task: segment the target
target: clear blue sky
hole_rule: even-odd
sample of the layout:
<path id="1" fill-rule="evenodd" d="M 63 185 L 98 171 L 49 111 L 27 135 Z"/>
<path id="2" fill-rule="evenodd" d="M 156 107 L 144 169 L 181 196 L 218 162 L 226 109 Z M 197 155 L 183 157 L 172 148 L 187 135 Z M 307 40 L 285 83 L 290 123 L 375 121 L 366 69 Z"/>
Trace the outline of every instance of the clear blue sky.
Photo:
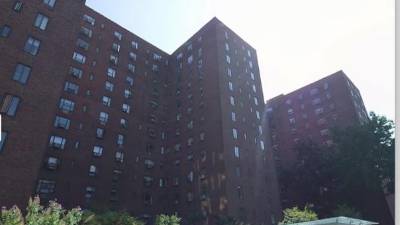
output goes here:
<path id="1" fill-rule="evenodd" d="M 257 50 L 264 93 L 264 98 L 268 99 L 282 93 L 287 93 L 339 70 L 343 70 L 360 90 L 367 109 L 387 116 L 394 120 L 394 77 L 394 0 L 249 0 L 243 1 L 233 0 L 87 0 L 87 5 L 129 30 L 168 53 L 172 52 L 183 43 L 213 17 L 216 16 Z"/>

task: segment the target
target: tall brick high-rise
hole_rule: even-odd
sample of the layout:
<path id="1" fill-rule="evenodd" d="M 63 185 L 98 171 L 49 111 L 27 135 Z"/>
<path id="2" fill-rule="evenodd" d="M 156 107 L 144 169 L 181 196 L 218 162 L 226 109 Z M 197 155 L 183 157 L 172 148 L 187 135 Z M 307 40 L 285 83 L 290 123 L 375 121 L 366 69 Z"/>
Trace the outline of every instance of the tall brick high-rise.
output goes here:
<path id="1" fill-rule="evenodd" d="M 57 198 L 66 207 L 76 206 L 125 210 L 145 220 L 151 219 L 158 213 L 178 213 L 186 224 L 214 224 L 219 216 L 234 217 L 242 221 L 257 224 L 276 224 L 280 214 L 279 196 L 271 152 L 266 147 L 265 130 L 260 123 L 264 110 L 262 89 L 255 50 L 215 17 L 171 55 L 162 51 L 86 6 L 83 0 L 38 0 L 26 1 L 4 0 L 0 6 L 0 75 L 0 112 L 3 116 L 3 128 L 0 146 L 0 205 L 25 205 L 30 195 L 37 194 L 44 200 Z"/>
<path id="2" fill-rule="evenodd" d="M 270 131 L 267 135 L 270 135 L 272 148 L 275 154 L 276 166 L 280 168 L 290 169 L 296 159 L 295 147 L 300 141 L 308 139 L 320 145 L 332 145 L 332 139 L 329 129 L 333 127 L 345 127 L 354 124 L 366 122 L 369 118 L 359 91 L 357 87 L 352 82 L 341 70 L 337 72 L 287 94 L 278 96 L 267 101 L 266 106 L 266 116 L 268 120 Z"/>
<path id="3" fill-rule="evenodd" d="M 297 162 L 297 152 L 299 144 L 310 141 L 325 150 L 329 146 L 333 144 L 333 138 L 331 132 L 332 128 L 345 128 L 352 125 L 361 124 L 368 122 L 369 118 L 360 93 L 358 89 L 342 70 L 337 72 L 287 94 L 278 96 L 267 101 L 266 108 L 265 123 L 270 128 L 266 138 L 270 141 L 280 182 L 281 201 L 283 208 L 287 208 L 315 202 L 306 202 L 309 201 L 322 201 L 305 195 L 306 191 L 297 189 L 296 184 L 292 185 L 293 176 L 300 175 L 295 166 L 302 162 Z M 370 212 L 364 218 L 374 219 L 383 224 L 393 224 L 393 219 L 390 214 L 388 206 L 382 193 L 372 193 L 368 196 L 371 203 L 362 210 Z M 323 210 L 325 214 L 334 210 L 317 205 L 315 207 Z M 323 193 L 325 187 L 321 186 L 320 193 Z M 288 177 L 286 171 L 290 171 Z"/>

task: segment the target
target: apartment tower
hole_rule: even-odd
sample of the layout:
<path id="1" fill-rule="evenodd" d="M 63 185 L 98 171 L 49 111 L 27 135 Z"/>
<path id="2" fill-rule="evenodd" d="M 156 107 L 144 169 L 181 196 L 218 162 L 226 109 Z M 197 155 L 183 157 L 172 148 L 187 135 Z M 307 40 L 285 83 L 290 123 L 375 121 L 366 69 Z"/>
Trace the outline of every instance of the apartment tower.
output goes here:
<path id="1" fill-rule="evenodd" d="M 280 216 L 279 195 L 271 152 L 265 141 L 266 131 L 262 124 L 264 102 L 256 53 L 254 49 L 215 17 L 172 54 L 168 54 L 86 6 L 83 0 L 44 0 L 24 1 L 6 0 L 0 6 L 0 47 L 2 52 L 0 63 L 0 112 L 3 118 L 0 148 L 0 204 L 8 206 L 15 204 L 23 206 L 29 197 L 36 194 L 43 200 L 56 199 L 68 208 L 78 205 L 85 208 L 124 210 L 148 222 L 158 213 L 176 213 L 183 218 L 184 224 L 214 224 L 221 218 L 231 217 L 253 224 L 276 224 Z"/>

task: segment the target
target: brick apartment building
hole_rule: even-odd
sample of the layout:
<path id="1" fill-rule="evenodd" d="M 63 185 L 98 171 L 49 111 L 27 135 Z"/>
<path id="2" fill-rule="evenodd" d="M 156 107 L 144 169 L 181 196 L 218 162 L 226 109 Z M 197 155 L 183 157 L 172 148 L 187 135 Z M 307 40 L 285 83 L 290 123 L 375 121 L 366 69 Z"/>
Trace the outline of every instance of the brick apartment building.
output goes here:
<path id="1" fill-rule="evenodd" d="M 234 217 L 253 224 L 276 224 L 280 216 L 280 203 L 272 152 L 268 151 L 261 120 L 264 110 L 264 102 L 257 60 L 256 51 L 215 17 L 171 55 L 166 53 L 86 6 L 83 0 L 34 0 L 26 1 L 4 0 L 0 6 L 0 107 L 4 122 L 0 149 L 0 205 L 25 205 L 30 195 L 38 194 L 44 200 L 56 199 L 68 208 L 79 205 L 85 208 L 107 208 L 125 210 L 144 220 L 150 220 L 158 213 L 178 213 L 186 224 L 215 224 L 218 215 Z"/>
<path id="2" fill-rule="evenodd" d="M 274 155 L 277 167 L 280 168 L 290 169 L 296 159 L 296 155 L 294 149 L 298 143 L 303 140 L 310 139 L 316 144 L 328 146 L 332 144 L 332 140 L 329 129 L 333 127 L 345 127 L 357 123 L 365 123 L 369 118 L 359 91 L 349 78 L 341 70 L 335 73 L 285 95 L 282 94 L 267 101 L 266 106 L 266 114 L 270 129 L 267 135 L 270 135 L 271 145 Z"/>
<path id="3" fill-rule="evenodd" d="M 297 157 L 296 148 L 300 142 L 310 140 L 321 147 L 333 145 L 332 136 L 330 132 L 331 128 L 337 127 L 342 128 L 352 125 L 365 123 L 369 120 L 367 112 L 360 93 L 358 89 L 346 75 L 343 71 L 339 71 L 285 95 L 280 95 L 267 101 L 266 106 L 266 118 L 265 123 L 269 128 L 266 139 L 270 142 L 273 153 L 278 175 L 280 179 L 284 176 L 281 171 L 286 170 L 293 171 L 293 167 Z M 390 201 L 388 206 L 383 196 L 378 193 L 373 193 L 377 196 L 370 196 L 372 204 L 366 207 L 370 214 L 373 218 L 379 218 L 379 222 L 383 224 L 393 224 L 393 219 L 389 213 Z M 286 208 L 301 205 L 304 203 L 301 191 L 288 188 L 281 184 L 280 187 L 280 192 L 282 208 Z"/>

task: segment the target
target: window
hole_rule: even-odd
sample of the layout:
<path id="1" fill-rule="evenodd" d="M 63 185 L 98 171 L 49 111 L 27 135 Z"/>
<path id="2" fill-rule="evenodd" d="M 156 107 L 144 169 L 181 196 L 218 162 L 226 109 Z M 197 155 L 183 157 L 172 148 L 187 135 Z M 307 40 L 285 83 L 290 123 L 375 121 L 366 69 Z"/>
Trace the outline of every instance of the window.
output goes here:
<path id="1" fill-rule="evenodd" d="M 230 96 L 230 103 L 233 107 L 235 104 L 234 97 L 232 96 Z"/>
<path id="2" fill-rule="evenodd" d="M 233 86 L 232 82 L 230 82 L 228 83 L 229 89 L 229 90 L 233 91 Z"/>
<path id="3" fill-rule="evenodd" d="M 257 97 L 254 97 L 254 101 L 255 105 L 258 105 L 258 101 Z"/>
<path id="4" fill-rule="evenodd" d="M 102 112 L 100 112 L 99 117 L 100 124 L 105 125 L 107 122 L 109 117 L 108 113 Z"/>
<path id="5" fill-rule="evenodd" d="M 226 60 L 229 65 L 231 61 L 229 56 L 227 54 L 226 56 Z"/>
<path id="6" fill-rule="evenodd" d="M 73 58 L 72 56 L 73 60 L 74 60 L 79 63 L 82 64 L 84 64 L 86 60 L 86 57 L 83 55 L 79 53 L 75 52 L 73 54 Z"/>
<path id="7" fill-rule="evenodd" d="M 225 47 L 226 51 L 229 51 L 230 47 L 229 49 L 229 44 L 227 43 L 225 43 Z"/>
<path id="8" fill-rule="evenodd" d="M 157 72 L 159 71 L 159 69 L 158 65 L 153 64 L 152 67 L 152 71 Z"/>
<path id="9" fill-rule="evenodd" d="M 110 83 L 112 82 L 106 81 L 105 84 L 105 90 L 112 92 L 114 89 L 114 84 Z"/>
<path id="10" fill-rule="evenodd" d="M 144 162 L 146 168 L 149 169 L 153 168 L 155 164 L 152 160 L 146 159 Z"/>
<path id="11" fill-rule="evenodd" d="M 161 55 L 154 53 L 153 54 L 153 60 L 157 61 L 161 61 L 162 57 Z"/>
<path id="12" fill-rule="evenodd" d="M 39 194 L 46 194 L 53 193 L 55 188 L 55 181 L 47 180 L 39 180 L 38 183 L 36 190 L 36 193 Z"/>
<path id="13" fill-rule="evenodd" d="M 111 68 L 108 68 L 107 71 L 107 76 L 113 78 L 115 78 L 116 74 L 116 70 Z"/>
<path id="14" fill-rule="evenodd" d="M 259 111 L 256 111 L 256 116 L 259 121 L 260 119 L 260 115 Z"/>
<path id="15" fill-rule="evenodd" d="M 205 133 L 203 132 L 202 131 L 199 135 L 199 137 L 200 141 L 204 141 L 205 139 Z"/>
<path id="16" fill-rule="evenodd" d="M 24 51 L 32 55 L 37 55 L 37 54 L 39 50 L 40 45 L 40 41 L 32 37 L 28 37 L 27 41 L 26 42 L 24 47 Z"/>
<path id="17" fill-rule="evenodd" d="M 154 177 L 147 176 L 142 177 L 144 178 L 144 185 L 147 186 L 151 186 L 152 184 L 154 179 L 152 178 Z"/>
<path id="18" fill-rule="evenodd" d="M 322 114 L 323 112 L 323 108 L 321 107 L 316 109 L 315 110 L 315 114 L 318 115 Z"/>
<path id="19" fill-rule="evenodd" d="M 295 123 L 295 118 L 289 118 L 289 123 L 292 125 L 296 124 Z"/>
<path id="20" fill-rule="evenodd" d="M 52 136 L 50 137 L 49 146 L 57 149 L 64 149 L 65 147 L 66 139 L 62 137 L 58 136 Z"/>
<path id="21" fill-rule="evenodd" d="M 0 113 L 3 113 L 9 116 L 14 116 L 16 115 L 16 111 L 20 102 L 20 98 L 15 96 L 10 95 L 6 95 L 3 100 L 0 110 Z"/>
<path id="22" fill-rule="evenodd" d="M 34 24 L 34 26 L 42 30 L 45 30 L 47 26 L 49 20 L 48 17 L 43 15 L 44 14 L 39 13 L 36 17 Z"/>
<path id="23" fill-rule="evenodd" d="M 254 80 L 255 80 L 255 77 L 253 73 L 251 72 L 250 76 L 251 74 L 251 79 Z"/>
<path id="24" fill-rule="evenodd" d="M 131 71 L 129 72 L 134 73 L 135 71 L 135 66 L 132 64 L 128 64 L 128 71 Z"/>
<path id="25" fill-rule="evenodd" d="M 126 82 L 129 86 L 133 86 L 134 81 L 133 77 L 129 76 L 126 77 Z"/>
<path id="26" fill-rule="evenodd" d="M 193 121 L 190 121 L 187 125 L 188 130 L 189 129 L 193 129 Z"/>
<path id="27" fill-rule="evenodd" d="M 62 128 L 63 129 L 68 130 L 70 126 L 70 120 L 64 117 L 56 116 L 54 123 L 54 127 L 58 128 Z"/>
<path id="28" fill-rule="evenodd" d="M 235 173 L 237 177 L 240 177 L 241 175 L 241 171 L 240 167 L 235 167 Z"/>
<path id="29" fill-rule="evenodd" d="M 100 128 L 97 128 L 96 131 L 96 138 L 103 139 L 104 137 L 104 131 L 105 133 L 104 129 Z"/>
<path id="30" fill-rule="evenodd" d="M 117 137 L 117 144 L 118 146 L 122 146 L 124 142 L 124 135 L 120 134 L 118 134 Z"/>
<path id="31" fill-rule="evenodd" d="M 193 55 L 190 55 L 187 59 L 187 63 L 190 64 L 193 62 Z"/>
<path id="32" fill-rule="evenodd" d="M 318 88 L 314 88 L 310 90 L 310 95 L 313 95 L 318 94 L 319 90 L 318 92 Z"/>
<path id="33" fill-rule="evenodd" d="M 256 86 L 254 85 L 252 85 L 253 92 L 256 93 Z"/>
<path id="34" fill-rule="evenodd" d="M 118 53 L 119 53 L 120 49 L 120 45 L 116 43 L 113 43 L 112 46 L 112 50 Z"/>
<path id="35" fill-rule="evenodd" d="M 92 165 L 90 165 L 89 170 L 89 176 L 95 176 L 97 172 L 97 170 L 96 166 Z"/>
<path id="36" fill-rule="evenodd" d="M 121 127 L 126 128 L 128 127 L 128 123 L 126 119 L 121 118 L 120 123 Z"/>
<path id="37" fill-rule="evenodd" d="M 47 157 L 47 163 L 46 161 L 47 167 L 48 169 L 53 170 L 57 169 L 58 163 L 59 165 L 59 160 L 57 158 L 53 157 L 49 157 L 48 159 Z"/>
<path id="38" fill-rule="evenodd" d="M 85 41 L 81 39 L 77 39 L 76 46 L 84 50 L 88 50 L 89 46 L 88 42 Z"/>
<path id="39" fill-rule="evenodd" d="M 129 58 L 134 61 L 136 61 L 137 57 L 137 55 L 135 53 L 131 52 L 129 54 Z"/>
<path id="40" fill-rule="evenodd" d="M 3 131 L 1 132 L 0 143 L 0 152 L 4 151 L 3 150 L 4 144 L 6 140 L 8 133 Z"/>
<path id="41" fill-rule="evenodd" d="M 72 101 L 62 98 L 61 97 L 59 104 L 59 110 L 60 108 L 63 112 L 67 113 L 72 112 L 74 111 L 75 103 Z"/>
<path id="42" fill-rule="evenodd" d="M 130 98 L 132 96 L 132 92 L 130 90 L 126 89 L 124 91 L 124 97 L 126 98 Z"/>
<path id="43" fill-rule="evenodd" d="M 13 77 L 13 81 L 14 80 L 22 84 L 26 84 L 27 81 L 29 77 L 31 71 L 31 67 L 28 66 L 23 64 L 17 64 Z"/>
<path id="44" fill-rule="evenodd" d="M 137 49 L 138 49 L 138 43 L 134 41 L 132 41 L 131 44 L 132 48 Z"/>
<path id="45" fill-rule="evenodd" d="M 70 69 L 69 74 L 70 74 L 74 77 L 78 78 L 78 79 L 82 78 L 83 72 L 83 71 L 79 69 L 74 67 L 70 67 Z"/>
<path id="46" fill-rule="evenodd" d="M 114 55 L 110 55 L 110 61 L 113 65 L 117 65 L 118 63 L 118 57 Z"/>
<path id="47" fill-rule="evenodd" d="M 249 67 L 252 68 L 253 68 L 253 65 L 252 61 L 249 61 Z"/>
<path id="48" fill-rule="evenodd" d="M 103 96 L 102 99 L 102 104 L 105 106 L 110 107 L 111 103 L 111 98 L 107 96 Z"/>
<path id="49" fill-rule="evenodd" d="M 236 158 L 240 158 L 240 151 L 239 147 L 235 146 L 234 149 L 234 155 Z"/>
<path id="50" fill-rule="evenodd" d="M 87 28 L 82 26 L 80 32 L 80 33 L 89 38 L 93 37 L 92 36 L 92 30 L 91 30 Z"/>
<path id="51" fill-rule="evenodd" d="M 115 160 L 120 163 L 122 163 L 124 158 L 124 153 L 120 152 L 116 152 L 115 156 Z"/>
<path id="52" fill-rule="evenodd" d="M 83 19 L 82 17 L 83 21 L 84 21 L 93 26 L 95 25 L 95 19 L 94 18 L 90 16 L 85 14 L 84 16 L 83 14 Z"/>
<path id="53" fill-rule="evenodd" d="M 324 84 L 324 90 L 327 90 L 329 87 L 328 83 L 326 81 Z"/>
<path id="54" fill-rule="evenodd" d="M 130 112 L 130 106 L 127 104 L 123 104 L 122 107 L 122 112 L 129 114 Z"/>
<path id="55" fill-rule="evenodd" d="M 79 88 L 79 86 L 78 85 L 67 81 L 66 83 L 65 81 L 64 91 L 65 91 L 72 94 L 78 94 Z"/>
<path id="56" fill-rule="evenodd" d="M 103 151 L 103 147 L 99 146 L 94 146 L 93 151 L 93 155 L 97 157 L 100 157 L 102 155 Z"/>
<path id="57" fill-rule="evenodd" d="M 228 76 L 231 77 L 232 76 L 232 72 L 230 68 L 228 68 L 227 71 Z"/>
<path id="58" fill-rule="evenodd" d="M 13 7 L 13 10 L 17 12 L 20 12 L 22 10 L 23 4 L 21 1 L 16 1 Z"/>
<path id="59" fill-rule="evenodd" d="M 236 113 L 235 112 L 231 112 L 231 118 L 234 123 L 236 120 Z"/>
<path id="60" fill-rule="evenodd" d="M 264 142 L 262 141 L 260 141 L 260 146 L 261 150 L 264 150 L 265 149 Z"/>
<path id="61" fill-rule="evenodd" d="M 52 8 L 55 6 L 56 0 L 43 0 L 43 3 Z"/>
<path id="62" fill-rule="evenodd" d="M 312 100 L 312 105 L 316 105 L 321 103 L 321 99 L 320 98 L 316 98 Z"/>
<path id="63" fill-rule="evenodd" d="M 9 36 L 11 32 L 11 27 L 7 25 L 2 25 L 4 26 L 0 27 L 0 37 L 4 37 L 5 38 L 9 37 Z"/>
<path id="64" fill-rule="evenodd" d="M 238 138 L 238 134 L 237 129 L 233 128 L 232 130 L 233 138 L 236 139 Z"/>
<path id="65" fill-rule="evenodd" d="M 194 139 L 193 138 L 189 138 L 187 141 L 187 144 L 188 146 L 192 146 L 194 142 Z"/>
<path id="66" fill-rule="evenodd" d="M 288 108 L 288 115 L 292 115 L 294 112 L 294 110 L 290 108 L 289 110 Z"/>
<path id="67" fill-rule="evenodd" d="M 320 132 L 321 136 L 325 136 L 329 135 L 329 130 L 327 129 L 322 129 L 324 130 L 320 130 Z"/>

